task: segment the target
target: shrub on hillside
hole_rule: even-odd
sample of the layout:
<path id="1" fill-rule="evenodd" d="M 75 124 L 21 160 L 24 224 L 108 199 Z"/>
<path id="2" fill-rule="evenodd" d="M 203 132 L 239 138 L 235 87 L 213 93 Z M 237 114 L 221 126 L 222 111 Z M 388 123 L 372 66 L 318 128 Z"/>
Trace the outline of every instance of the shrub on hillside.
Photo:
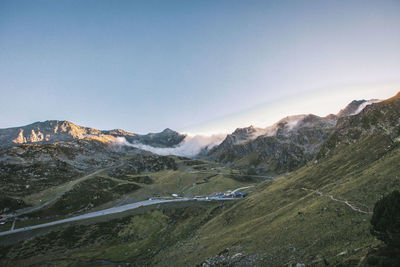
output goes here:
<path id="1" fill-rule="evenodd" d="M 379 239 L 383 241 L 387 246 L 395 248 L 400 248 L 400 192 L 396 190 L 376 202 L 371 220 L 371 234 L 375 235 Z"/>

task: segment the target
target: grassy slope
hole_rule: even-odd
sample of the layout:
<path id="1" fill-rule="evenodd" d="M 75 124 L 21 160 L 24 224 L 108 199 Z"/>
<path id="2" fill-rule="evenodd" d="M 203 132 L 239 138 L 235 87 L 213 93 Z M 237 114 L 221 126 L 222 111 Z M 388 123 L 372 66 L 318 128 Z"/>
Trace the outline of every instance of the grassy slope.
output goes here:
<path id="1" fill-rule="evenodd" d="M 369 215 L 354 211 L 343 203 L 332 201 L 329 197 L 316 194 L 301 188 L 317 189 L 326 194 L 331 194 L 336 198 L 346 199 L 363 209 L 372 208 L 374 202 L 384 193 L 396 188 L 400 189 L 398 163 L 400 159 L 400 148 L 384 136 L 374 136 L 350 146 L 338 153 L 315 164 L 310 164 L 293 173 L 259 185 L 255 192 L 246 199 L 218 210 L 193 208 L 176 209 L 171 214 L 166 210 L 157 210 L 121 221 L 112 220 L 106 223 L 95 223 L 79 228 L 69 228 L 27 241 L 3 250 L 4 263 L 15 263 L 20 264 L 51 259 L 58 264 L 82 264 L 86 261 L 95 265 L 101 258 L 116 262 L 133 262 L 138 265 L 147 264 L 163 266 L 179 266 L 196 265 L 218 254 L 227 253 L 231 256 L 239 252 L 260 265 L 274 266 L 295 263 L 305 263 L 323 266 L 325 262 L 332 264 L 356 265 L 367 252 L 370 247 L 378 244 L 377 240 L 369 234 Z M 385 142 L 391 145 L 390 149 L 384 146 Z"/>
<path id="2" fill-rule="evenodd" d="M 174 211 L 172 215 L 155 211 L 123 223 L 112 221 L 106 223 L 107 228 L 102 228 L 102 224 L 97 223 L 82 229 L 69 228 L 54 232 L 54 236 L 38 237 L 1 250 L 3 261 L 8 264 L 10 259 L 18 263 L 48 258 L 67 259 L 63 261 L 77 263 L 75 259 L 82 259 L 94 264 L 98 260 L 106 258 L 115 262 L 134 262 L 139 265 L 143 263 L 164 266 L 180 266 L 195 265 L 221 254 L 233 255 L 240 252 L 251 262 L 256 262 L 263 266 L 275 266 L 300 263 L 322 265 L 329 264 L 346 266 L 357 265 L 370 248 L 377 245 L 378 241 L 369 233 L 369 224 L 370 214 L 361 213 L 353 210 L 343 202 L 334 201 L 326 195 L 331 195 L 338 199 L 346 200 L 365 211 L 369 210 L 380 196 L 395 189 L 400 189 L 400 169 L 398 163 L 400 159 L 400 151 L 398 133 L 398 114 L 391 119 L 392 126 L 385 122 L 387 117 L 378 117 L 382 109 L 378 108 L 375 114 L 373 108 L 364 113 L 351 119 L 353 124 L 359 119 L 364 129 L 353 127 L 344 135 L 333 136 L 336 140 L 336 146 L 330 146 L 327 154 L 318 160 L 294 172 L 258 186 L 255 193 L 231 207 L 226 206 L 218 212 L 213 212 L 209 209 L 192 208 Z M 156 186 L 158 179 L 164 187 L 159 188 L 167 193 L 171 190 L 183 190 L 194 181 L 205 178 L 196 176 L 204 173 L 191 173 L 181 169 L 176 171 L 164 171 L 149 175 L 154 183 L 147 186 Z M 118 236 L 109 239 L 108 231 Z M 320 195 L 308 190 L 317 190 L 325 195 Z M 70 242 L 68 238 L 76 236 L 77 240 Z M 171 230 L 170 221 L 175 223 Z M 394 107 L 393 112 L 400 110 Z M 348 135 L 353 137 L 346 139 Z"/>
<path id="3" fill-rule="evenodd" d="M 342 263 L 352 259 L 357 263 L 370 247 L 378 243 L 369 233 L 369 223 L 370 215 L 354 211 L 344 203 L 332 201 L 329 197 L 302 190 L 302 188 L 317 189 L 338 199 L 346 199 L 364 210 L 371 209 L 376 201 L 383 194 L 400 187 L 400 169 L 398 165 L 400 158 L 400 150 L 397 143 L 393 143 L 386 135 L 375 135 L 349 146 L 332 156 L 316 164 L 311 164 L 295 172 L 258 187 L 258 192 L 208 223 L 198 230 L 197 234 L 200 238 L 185 240 L 184 245 L 172 247 L 161 256 L 179 264 L 198 263 L 220 253 L 226 249 L 240 246 L 239 251 L 247 255 L 254 255 L 262 264 L 275 265 L 300 262 L 310 263 L 324 259 L 330 263 Z M 187 254 L 185 258 L 181 257 L 182 253 Z M 336 256 L 342 252 L 346 255 Z"/>
<path id="4" fill-rule="evenodd" d="M 130 263 L 141 266 L 152 261 L 159 252 L 184 238 L 190 237 L 193 233 L 193 229 L 196 229 L 214 217 L 230 207 L 231 203 L 209 202 L 199 202 L 187 203 L 183 202 L 158 205 L 154 207 L 148 207 L 119 214 L 112 215 L 107 218 L 101 217 L 85 221 L 76 222 L 69 226 L 56 226 L 51 229 L 43 229 L 36 232 L 27 233 L 31 238 L 23 237 L 25 241 L 0 247 L 0 265 L 5 266 L 24 266 L 35 264 L 46 266 L 70 266 L 86 264 L 97 266 L 103 260 L 119 263 Z M 158 264 L 162 264 L 163 260 L 159 260 Z"/>
<path id="5" fill-rule="evenodd" d="M 50 204 L 37 211 L 25 215 L 27 219 L 23 221 L 17 220 L 15 226 L 17 228 L 43 223 L 53 220 L 55 215 L 63 217 L 68 217 L 77 214 L 84 213 L 93 210 L 98 210 L 129 203 L 144 200 L 154 196 L 171 197 L 171 194 L 176 193 L 186 197 L 193 197 L 199 195 L 207 195 L 217 191 L 224 191 L 237 188 L 244 186 L 255 184 L 254 179 L 245 179 L 241 181 L 229 177 L 231 170 L 223 168 L 218 170 L 213 169 L 215 164 L 207 162 L 200 162 L 189 160 L 181 160 L 174 158 L 178 164 L 177 170 L 165 170 L 154 172 L 148 172 L 140 174 L 132 173 L 127 173 L 123 175 L 113 176 L 105 169 L 99 170 L 94 173 L 26 197 L 25 201 L 34 205 L 39 205 L 53 199 Z M 1 231 L 9 230 L 11 226 L 11 222 L 0 226 Z M 202 166 L 206 173 L 198 172 L 193 173 L 198 166 Z M 217 172 L 222 174 L 211 174 L 207 172 Z"/>

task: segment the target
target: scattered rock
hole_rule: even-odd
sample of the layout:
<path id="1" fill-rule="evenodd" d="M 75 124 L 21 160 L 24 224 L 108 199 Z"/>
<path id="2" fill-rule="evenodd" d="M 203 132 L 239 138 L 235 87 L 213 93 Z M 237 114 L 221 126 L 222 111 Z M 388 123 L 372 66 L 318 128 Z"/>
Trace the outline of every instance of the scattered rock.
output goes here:
<path id="1" fill-rule="evenodd" d="M 348 254 L 348 250 L 345 250 L 343 251 L 336 255 L 336 256 L 340 256 L 347 255 Z"/>

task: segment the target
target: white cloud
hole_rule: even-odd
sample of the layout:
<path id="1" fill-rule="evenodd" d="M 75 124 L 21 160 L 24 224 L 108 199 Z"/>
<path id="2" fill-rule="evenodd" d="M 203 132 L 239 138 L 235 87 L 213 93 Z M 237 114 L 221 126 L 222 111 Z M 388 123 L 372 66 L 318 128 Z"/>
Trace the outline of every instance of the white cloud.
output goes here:
<path id="1" fill-rule="evenodd" d="M 164 148 L 154 147 L 140 143 L 128 143 L 124 137 L 120 137 L 116 138 L 116 144 L 121 145 L 129 146 L 152 152 L 159 155 L 175 155 L 179 156 L 192 157 L 198 155 L 202 149 L 208 148 L 209 149 L 219 144 L 223 141 L 227 134 L 216 134 L 209 136 L 199 135 L 191 136 L 187 136 L 178 146 L 170 148 Z"/>

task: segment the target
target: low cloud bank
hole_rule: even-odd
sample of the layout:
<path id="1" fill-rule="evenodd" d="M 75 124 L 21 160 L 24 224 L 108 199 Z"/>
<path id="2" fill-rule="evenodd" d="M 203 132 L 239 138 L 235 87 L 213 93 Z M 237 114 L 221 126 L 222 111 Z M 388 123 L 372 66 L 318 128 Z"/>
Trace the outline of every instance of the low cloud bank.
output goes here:
<path id="1" fill-rule="evenodd" d="M 204 149 L 210 149 L 215 146 L 219 145 L 225 138 L 227 134 L 215 134 L 217 135 L 205 136 L 200 135 L 192 136 L 187 136 L 177 147 L 169 148 L 162 148 L 154 147 L 140 143 L 130 143 L 123 137 L 116 137 L 116 144 L 121 145 L 129 146 L 152 152 L 159 155 L 174 155 L 188 157 L 193 157 L 197 155 Z"/>

